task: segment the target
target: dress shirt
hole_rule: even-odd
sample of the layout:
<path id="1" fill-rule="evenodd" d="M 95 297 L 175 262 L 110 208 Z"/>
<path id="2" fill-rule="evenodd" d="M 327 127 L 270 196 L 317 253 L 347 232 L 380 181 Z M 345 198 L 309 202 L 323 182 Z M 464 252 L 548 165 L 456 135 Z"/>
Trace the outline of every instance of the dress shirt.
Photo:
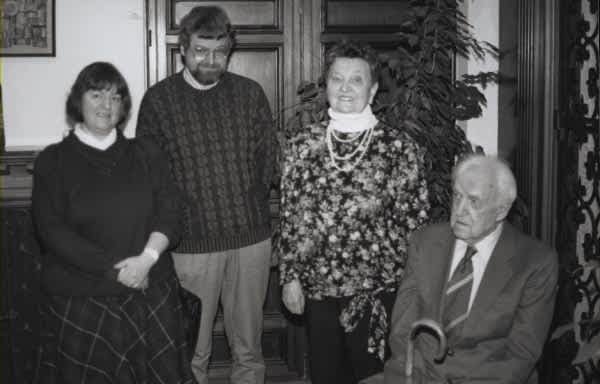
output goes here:
<path id="1" fill-rule="evenodd" d="M 472 256 L 473 276 L 472 288 L 469 301 L 468 309 L 470 310 L 479 287 L 488 262 L 501 234 L 503 226 L 501 222 L 492 232 L 472 246 L 478 251 Z M 454 248 L 452 262 L 448 279 L 449 281 L 454 271 L 463 257 L 468 245 L 464 240 L 456 239 Z"/>

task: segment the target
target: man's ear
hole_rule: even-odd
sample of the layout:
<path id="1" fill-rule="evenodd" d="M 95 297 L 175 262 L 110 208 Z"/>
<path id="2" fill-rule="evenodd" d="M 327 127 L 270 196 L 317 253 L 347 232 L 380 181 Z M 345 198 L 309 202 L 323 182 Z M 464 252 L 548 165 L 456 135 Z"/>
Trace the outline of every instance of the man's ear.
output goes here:
<path id="1" fill-rule="evenodd" d="M 181 56 L 185 56 L 186 52 L 185 53 L 185 49 L 183 45 L 181 45 L 180 44 L 179 49 Z"/>
<path id="2" fill-rule="evenodd" d="M 511 202 L 504 199 L 503 200 L 499 202 L 497 207 L 496 214 L 496 221 L 503 221 L 507 216 L 512 206 L 512 202 Z"/>

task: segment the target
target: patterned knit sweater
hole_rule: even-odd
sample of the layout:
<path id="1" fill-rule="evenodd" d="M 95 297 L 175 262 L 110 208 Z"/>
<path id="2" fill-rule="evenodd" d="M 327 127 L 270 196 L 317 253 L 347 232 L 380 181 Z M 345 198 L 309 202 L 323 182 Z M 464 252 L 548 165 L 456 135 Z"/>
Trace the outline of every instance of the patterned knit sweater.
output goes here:
<path id="1" fill-rule="evenodd" d="M 271 236 L 269 200 L 269 192 L 273 177 L 277 146 L 276 132 L 268 102 L 262 88 L 255 81 L 227 72 L 215 87 L 207 90 L 197 90 L 187 83 L 180 72 L 157 83 L 146 92 L 140 107 L 137 128 L 137 136 L 152 135 L 168 156 L 173 177 L 185 196 L 184 208 L 184 229 L 181 242 L 176 251 L 182 253 L 207 253 L 239 248 L 262 241 Z"/>

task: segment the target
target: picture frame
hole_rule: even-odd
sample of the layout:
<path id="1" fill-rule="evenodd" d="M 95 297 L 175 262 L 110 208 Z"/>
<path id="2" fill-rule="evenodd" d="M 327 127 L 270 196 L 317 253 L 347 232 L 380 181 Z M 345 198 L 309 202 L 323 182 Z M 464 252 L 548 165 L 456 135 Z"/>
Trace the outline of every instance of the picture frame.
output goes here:
<path id="1" fill-rule="evenodd" d="M 0 3 L 0 12 L 2 27 L 0 45 L 0 56 L 55 56 L 55 0 L 5 0 Z"/>

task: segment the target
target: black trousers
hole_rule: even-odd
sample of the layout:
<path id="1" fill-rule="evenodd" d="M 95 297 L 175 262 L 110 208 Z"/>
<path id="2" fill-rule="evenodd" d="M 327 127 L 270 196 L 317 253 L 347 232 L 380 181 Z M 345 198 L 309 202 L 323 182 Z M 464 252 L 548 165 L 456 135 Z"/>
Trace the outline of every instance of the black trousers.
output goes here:
<path id="1" fill-rule="evenodd" d="M 354 331 L 350 333 L 345 332 L 339 321 L 339 315 L 353 297 L 335 298 L 329 297 L 322 300 L 314 300 L 308 299 L 306 305 L 306 316 L 309 341 L 310 375 L 312 384 L 352 384 L 383 370 L 383 363 L 376 355 L 367 352 L 369 324 L 371 308 L 367 308 L 363 317 Z M 392 308 L 396 297 L 396 293 L 383 293 L 377 296 L 382 302 L 386 310 L 389 324 L 391 322 Z"/>

